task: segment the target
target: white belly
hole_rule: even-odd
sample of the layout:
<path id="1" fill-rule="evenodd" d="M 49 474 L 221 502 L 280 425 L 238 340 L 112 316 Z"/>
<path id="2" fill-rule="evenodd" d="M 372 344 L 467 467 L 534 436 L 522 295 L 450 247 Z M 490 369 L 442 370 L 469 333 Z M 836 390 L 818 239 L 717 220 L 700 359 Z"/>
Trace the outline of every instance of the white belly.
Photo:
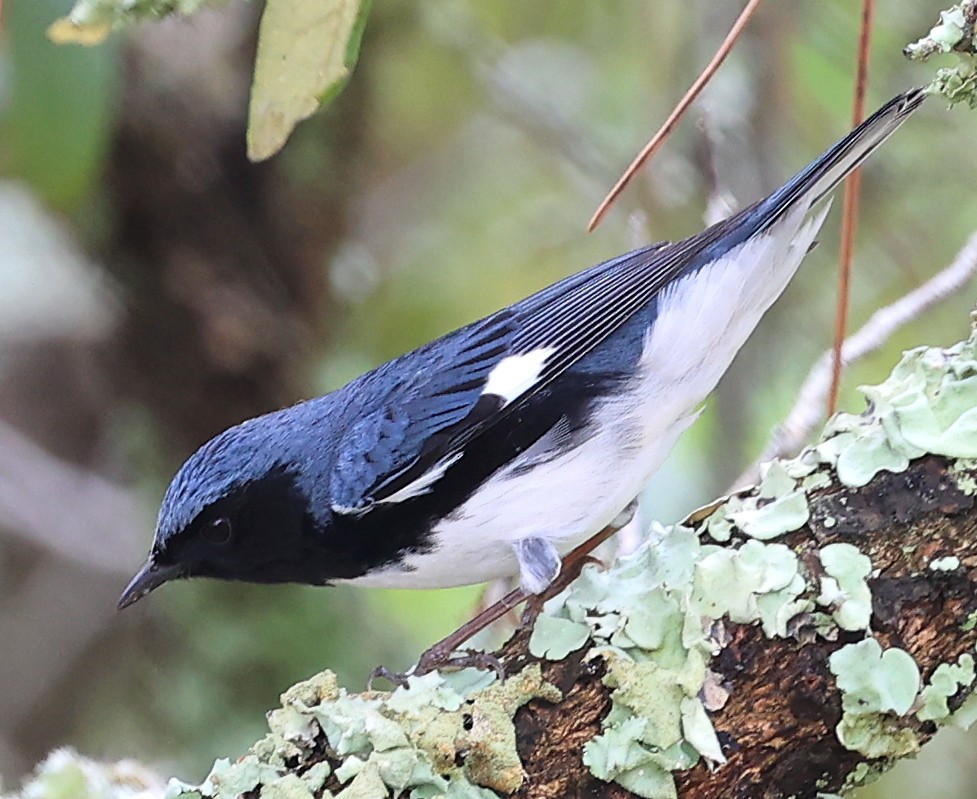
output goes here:
<path id="1" fill-rule="evenodd" d="M 627 391 L 604 403 L 593 415 L 591 437 L 557 458 L 536 465 L 528 472 L 519 469 L 533 456 L 531 450 L 492 476 L 469 501 L 434 527 L 432 551 L 407 555 L 401 563 L 350 581 L 357 584 L 381 587 L 453 587 L 520 573 L 512 544 L 528 537 L 548 538 L 563 555 L 602 529 L 634 499 L 667 456 L 681 433 L 693 422 L 704 399 L 711 392 L 767 309 L 785 288 L 809 248 L 827 210 L 802 225 L 805 208 L 797 208 L 763 237 L 749 241 L 691 277 L 674 282 L 660 296 L 657 316 L 645 340 L 638 373 Z"/>

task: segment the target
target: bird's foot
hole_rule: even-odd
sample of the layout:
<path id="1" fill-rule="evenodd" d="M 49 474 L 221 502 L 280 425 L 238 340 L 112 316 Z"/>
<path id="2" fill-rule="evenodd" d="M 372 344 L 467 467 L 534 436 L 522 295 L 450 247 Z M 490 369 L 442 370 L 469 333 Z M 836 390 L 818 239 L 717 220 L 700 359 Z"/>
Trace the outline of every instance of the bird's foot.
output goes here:
<path id="1" fill-rule="evenodd" d="M 471 667 L 495 671 L 501 681 L 505 676 L 504 664 L 492 654 L 458 649 L 472 637 L 525 601 L 529 601 L 522 617 L 522 626 L 528 626 L 534 622 L 546 601 L 561 592 L 580 575 L 582 568 L 588 563 L 601 563 L 589 553 L 630 520 L 637 503 L 633 503 L 611 524 L 567 555 L 555 580 L 539 595 L 530 594 L 521 588 L 514 589 L 497 602 L 484 609 L 468 622 L 449 635 L 426 650 L 421 656 L 417 665 L 409 674 L 419 676 L 438 669 L 459 669 Z M 382 678 L 400 686 L 408 686 L 407 674 L 398 673 L 381 666 L 372 672 L 367 685 L 371 690 L 374 680 Z"/>
<path id="2" fill-rule="evenodd" d="M 438 651 L 433 647 L 421 655 L 417 666 L 412 673 L 416 675 L 422 675 L 432 671 L 444 669 L 457 670 L 467 668 L 474 668 L 486 671 L 494 671 L 499 680 L 503 680 L 505 676 L 505 669 L 501 660 L 492 654 L 470 649 L 453 652 L 446 652 Z"/>
<path id="3" fill-rule="evenodd" d="M 392 684 L 399 687 L 407 687 L 409 674 L 394 671 L 382 665 L 376 667 L 370 674 L 367 681 L 367 691 L 374 691 L 374 681 L 380 679 L 386 680 Z"/>
<path id="4" fill-rule="evenodd" d="M 486 671 L 494 671 L 500 681 L 505 678 L 505 669 L 501 660 L 494 655 L 476 650 L 447 650 L 436 645 L 424 652 L 415 667 L 407 673 L 396 672 L 383 666 L 379 666 L 371 672 L 367 684 L 367 690 L 374 691 L 374 680 L 383 679 L 397 686 L 406 688 L 409 684 L 409 676 L 420 676 L 436 670 L 458 670 L 466 668 L 474 668 Z"/>
<path id="5" fill-rule="evenodd" d="M 505 671 L 500 660 L 492 655 L 471 650 L 465 650 L 459 654 L 455 654 L 463 644 L 490 624 L 505 615 L 527 598 L 527 594 L 521 589 L 517 588 L 510 592 L 499 601 L 480 612 L 476 616 L 449 635 L 428 648 L 420 657 L 417 666 L 409 673 L 418 676 L 441 668 L 456 669 L 472 667 L 495 671 L 503 680 Z M 401 686 L 407 686 L 407 675 L 394 672 L 384 667 L 379 667 L 370 674 L 368 686 L 372 686 L 373 681 L 379 677 Z"/>

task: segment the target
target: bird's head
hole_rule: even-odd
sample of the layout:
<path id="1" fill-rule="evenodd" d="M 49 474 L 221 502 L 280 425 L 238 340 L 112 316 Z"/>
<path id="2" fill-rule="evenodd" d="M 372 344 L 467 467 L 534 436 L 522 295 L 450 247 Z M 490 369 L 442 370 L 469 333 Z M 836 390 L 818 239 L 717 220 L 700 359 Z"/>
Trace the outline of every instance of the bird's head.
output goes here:
<path id="1" fill-rule="evenodd" d="M 125 589 L 117 604 L 121 610 L 169 580 L 198 576 L 254 582 L 322 582 L 309 572 L 317 558 L 310 557 L 322 538 L 315 532 L 322 526 L 310 510 L 310 499 L 302 487 L 302 461 L 294 455 L 288 424 L 272 415 L 248 421 L 228 430 L 201 446 L 177 472 L 164 496 L 158 518 L 155 538 L 147 561 Z"/>

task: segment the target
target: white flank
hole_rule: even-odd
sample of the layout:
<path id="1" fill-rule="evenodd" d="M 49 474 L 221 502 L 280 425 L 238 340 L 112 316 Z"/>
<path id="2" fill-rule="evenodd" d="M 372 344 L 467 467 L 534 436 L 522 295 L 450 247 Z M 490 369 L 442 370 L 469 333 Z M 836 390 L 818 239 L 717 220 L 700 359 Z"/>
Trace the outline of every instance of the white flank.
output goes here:
<path id="1" fill-rule="evenodd" d="M 676 281 L 661 294 L 656 317 L 650 319 L 639 369 L 628 391 L 606 401 L 596 412 L 591 427 L 581 444 L 554 457 L 528 450 L 490 478 L 459 508 L 436 524 L 433 533 L 434 550 L 407 554 L 404 561 L 352 581 L 359 584 L 383 587 L 450 587 L 520 573 L 520 564 L 512 546 L 518 540 L 533 537 L 545 538 L 563 555 L 612 521 L 638 494 L 664 460 L 681 433 L 694 421 L 702 404 L 757 323 L 794 274 L 820 226 L 824 211 L 806 220 L 807 206 L 800 204 L 764 234 L 743 243 L 689 277 Z M 541 364 L 549 353 L 529 353 Z M 535 369 L 524 368 L 524 375 L 539 374 Z M 530 362 L 513 358 L 523 368 Z"/>
<path id="2" fill-rule="evenodd" d="M 557 350 L 553 347 L 544 347 L 524 354 L 508 356 L 500 361 L 489 373 L 483 393 L 499 396 L 503 399 L 503 404 L 507 405 L 527 391 L 536 383 L 547 359 Z"/>
<path id="3" fill-rule="evenodd" d="M 398 503 L 430 492 L 431 488 L 457 460 L 464 454 L 459 452 L 446 459 L 440 461 L 417 478 L 389 496 L 382 498 L 378 503 Z"/>

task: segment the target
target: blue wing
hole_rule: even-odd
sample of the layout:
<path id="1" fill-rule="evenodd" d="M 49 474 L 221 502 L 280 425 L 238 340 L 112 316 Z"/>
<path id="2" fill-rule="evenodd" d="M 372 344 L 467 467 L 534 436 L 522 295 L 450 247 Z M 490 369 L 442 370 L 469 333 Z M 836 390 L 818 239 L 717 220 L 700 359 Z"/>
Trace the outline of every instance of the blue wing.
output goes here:
<path id="1" fill-rule="evenodd" d="M 435 471 L 425 482 L 424 475 L 441 463 L 448 464 L 467 442 L 497 421 L 514 404 L 486 390 L 491 372 L 507 358 L 559 347 L 565 340 L 560 332 L 573 332 L 587 312 L 583 293 L 599 294 L 616 285 L 626 285 L 627 277 L 614 277 L 614 271 L 640 267 L 667 244 L 662 241 L 570 276 L 526 299 L 392 361 L 346 387 L 355 394 L 371 384 L 386 387 L 378 409 L 358 419 L 344 439 L 330 485 L 334 508 L 342 512 L 360 512 L 377 503 L 395 501 L 424 491 L 438 475 Z M 553 371 L 545 361 L 523 395 L 551 379 Z M 391 382 L 392 376 L 401 378 L 401 382 Z M 592 347 L 602 339 L 594 338 Z"/>
<path id="2" fill-rule="evenodd" d="M 426 492 L 463 453 L 466 444 L 485 432 L 570 369 L 647 306 L 666 285 L 718 259 L 752 237 L 764 232 L 801 202 L 809 208 L 828 193 L 884 141 L 924 99 L 918 89 L 895 98 L 767 198 L 683 242 L 653 244 L 572 275 L 522 301 L 386 364 L 346 388 L 355 393 L 359 388 L 383 386 L 371 414 L 356 413 L 357 420 L 344 439 L 330 485 L 334 507 L 338 512 L 361 513 L 377 503 L 402 501 Z"/>

